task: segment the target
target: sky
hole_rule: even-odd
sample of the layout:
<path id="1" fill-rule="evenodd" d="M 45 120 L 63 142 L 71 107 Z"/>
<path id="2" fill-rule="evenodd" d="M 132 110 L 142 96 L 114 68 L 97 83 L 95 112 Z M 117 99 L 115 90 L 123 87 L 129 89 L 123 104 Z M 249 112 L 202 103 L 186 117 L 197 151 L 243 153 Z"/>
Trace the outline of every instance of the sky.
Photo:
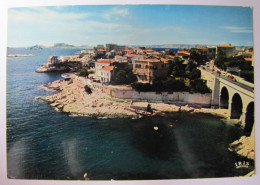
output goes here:
<path id="1" fill-rule="evenodd" d="M 231 6 L 169 5 L 85 5 L 83 6 L 52 6 L 13 8 L 9 8 L 8 13 L 8 32 L 7 45 L 10 47 L 26 47 L 38 44 L 48 46 L 52 46 L 56 43 L 65 43 L 77 46 L 85 45 L 94 46 L 101 44 L 113 43 L 121 45 L 150 45 L 173 44 L 194 44 L 207 45 L 230 44 L 237 46 L 253 46 L 253 27 L 252 8 L 248 7 Z"/>

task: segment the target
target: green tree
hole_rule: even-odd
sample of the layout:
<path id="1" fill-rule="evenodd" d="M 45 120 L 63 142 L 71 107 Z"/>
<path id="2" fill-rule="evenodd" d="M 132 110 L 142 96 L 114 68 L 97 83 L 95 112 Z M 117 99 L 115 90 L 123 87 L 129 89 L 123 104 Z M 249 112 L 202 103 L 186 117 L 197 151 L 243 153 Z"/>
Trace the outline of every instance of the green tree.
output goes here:
<path id="1" fill-rule="evenodd" d="M 195 61 L 199 63 L 202 63 L 202 57 L 200 53 L 199 53 L 197 49 L 192 48 L 192 49 L 189 50 L 190 54 L 190 59 Z"/>
<path id="2" fill-rule="evenodd" d="M 193 80 L 201 78 L 201 71 L 198 69 L 194 68 L 191 72 L 189 76 L 190 79 Z"/>
<path id="3" fill-rule="evenodd" d="M 189 89 L 193 92 L 204 93 L 211 93 L 211 89 L 208 88 L 206 84 L 206 81 L 205 81 L 201 79 L 195 79 L 197 80 L 193 80 L 190 82 L 191 88 Z"/>
<path id="4" fill-rule="evenodd" d="M 187 66 L 183 65 L 183 60 L 181 58 L 177 57 L 175 57 L 173 63 L 173 68 L 172 73 L 174 77 L 184 77 L 185 75 L 185 67 Z"/>
<path id="5" fill-rule="evenodd" d="M 89 74 L 88 69 L 84 67 L 85 68 L 82 68 L 79 72 L 79 76 L 88 77 Z"/>
<path id="6" fill-rule="evenodd" d="M 215 65 L 219 68 L 225 70 L 226 70 L 227 65 L 226 67 L 225 62 L 226 60 L 227 62 L 227 58 L 226 58 L 224 53 L 221 51 L 219 51 L 215 60 L 214 65 Z"/>
<path id="7" fill-rule="evenodd" d="M 93 93 L 92 92 L 91 88 L 87 85 L 84 86 L 85 91 L 89 94 Z"/>

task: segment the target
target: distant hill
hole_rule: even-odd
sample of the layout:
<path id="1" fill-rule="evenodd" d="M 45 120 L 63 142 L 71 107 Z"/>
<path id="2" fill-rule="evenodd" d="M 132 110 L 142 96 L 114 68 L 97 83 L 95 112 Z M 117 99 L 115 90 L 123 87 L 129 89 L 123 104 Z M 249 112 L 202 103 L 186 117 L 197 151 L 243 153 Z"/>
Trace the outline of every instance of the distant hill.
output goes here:
<path id="1" fill-rule="evenodd" d="M 76 46 L 64 43 L 55 43 L 53 47 L 56 48 L 71 48 Z"/>
<path id="2" fill-rule="evenodd" d="M 36 50 L 46 48 L 45 46 L 41 45 L 33 45 L 35 46 L 28 47 L 26 48 L 32 50 Z"/>

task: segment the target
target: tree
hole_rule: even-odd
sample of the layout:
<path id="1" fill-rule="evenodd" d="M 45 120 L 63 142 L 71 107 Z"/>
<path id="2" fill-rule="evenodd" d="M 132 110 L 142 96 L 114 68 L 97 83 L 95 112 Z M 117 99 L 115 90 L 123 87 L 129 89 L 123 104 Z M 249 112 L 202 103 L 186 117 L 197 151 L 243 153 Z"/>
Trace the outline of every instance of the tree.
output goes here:
<path id="1" fill-rule="evenodd" d="M 202 57 L 200 53 L 199 53 L 197 49 L 191 48 L 193 49 L 190 49 L 189 53 L 190 51 L 190 59 L 195 61 L 199 63 L 202 63 Z"/>
<path id="2" fill-rule="evenodd" d="M 225 56 L 225 54 L 221 51 L 219 51 L 216 58 L 214 63 L 217 67 L 222 69 L 225 70 L 226 70 L 227 65 L 226 67 L 225 62 L 227 59 Z"/>
<path id="3" fill-rule="evenodd" d="M 201 78 L 201 71 L 198 69 L 194 68 L 191 72 L 189 76 L 190 79 L 193 80 Z"/>
<path id="4" fill-rule="evenodd" d="M 197 80 L 192 80 L 190 83 L 191 87 L 190 87 L 192 92 L 205 93 L 211 93 L 211 89 L 208 88 L 205 81 L 201 79 L 195 79 Z"/>
<path id="5" fill-rule="evenodd" d="M 88 94 L 89 94 L 93 93 L 92 92 L 91 88 L 87 85 L 86 84 L 84 88 L 85 90 Z"/>
<path id="6" fill-rule="evenodd" d="M 124 63 L 121 63 L 115 62 L 111 65 L 115 66 L 114 76 L 111 81 L 111 84 L 116 85 L 130 84 L 136 82 L 137 80 L 137 78 L 135 74 L 134 75 L 128 64 Z"/>
<path id="7" fill-rule="evenodd" d="M 118 85 L 127 84 L 128 83 L 128 79 L 127 79 L 125 70 L 119 70 L 116 74 L 115 76 L 114 83 Z"/>
<path id="8" fill-rule="evenodd" d="M 88 77 L 89 73 L 87 68 L 85 67 L 81 69 L 79 73 L 79 76 Z"/>
<path id="9" fill-rule="evenodd" d="M 172 73 L 174 76 L 175 77 L 184 77 L 185 75 L 185 65 L 183 65 L 183 60 L 181 58 L 177 57 L 175 57 L 173 63 L 173 68 Z"/>

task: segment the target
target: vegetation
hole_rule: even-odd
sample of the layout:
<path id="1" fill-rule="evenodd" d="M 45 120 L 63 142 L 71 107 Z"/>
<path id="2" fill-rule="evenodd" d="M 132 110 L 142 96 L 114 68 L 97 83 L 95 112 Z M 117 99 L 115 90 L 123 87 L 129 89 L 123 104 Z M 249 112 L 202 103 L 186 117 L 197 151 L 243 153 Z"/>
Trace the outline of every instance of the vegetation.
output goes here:
<path id="1" fill-rule="evenodd" d="M 137 81 L 137 78 L 135 74 L 133 74 L 132 70 L 127 64 L 115 62 L 112 64 L 116 67 L 115 68 L 114 74 L 111 80 L 111 84 L 116 85 L 122 85 L 129 84 L 133 83 Z"/>
<path id="2" fill-rule="evenodd" d="M 202 55 L 201 54 L 197 49 L 193 48 L 192 48 L 189 50 L 190 54 L 190 59 L 195 61 L 199 64 L 197 65 L 204 65 L 206 61 L 210 60 L 206 57 L 208 56 Z"/>
<path id="3" fill-rule="evenodd" d="M 87 85 L 86 84 L 84 88 L 85 90 L 88 94 L 89 94 L 93 93 L 92 92 L 91 88 Z"/>
<path id="4" fill-rule="evenodd" d="M 87 54 L 85 53 L 80 53 L 79 58 L 81 58 L 85 55 Z"/>
<path id="5" fill-rule="evenodd" d="M 215 60 L 215 64 L 217 67 L 223 69 L 221 70 L 226 70 L 228 66 L 229 67 L 237 67 L 240 69 L 240 73 L 236 74 L 239 75 L 246 80 L 250 82 L 254 83 L 254 68 L 251 63 L 250 61 L 245 61 L 245 59 L 241 56 L 229 57 L 225 57 L 223 53 L 219 53 L 217 56 L 217 58 Z"/>
<path id="6" fill-rule="evenodd" d="M 155 79 L 152 84 L 148 83 L 142 83 L 136 82 L 132 84 L 132 87 L 136 90 L 140 92 L 149 92 L 147 91 L 164 92 L 166 91 L 171 92 L 184 92 L 182 91 L 191 92 L 206 93 L 210 93 L 211 91 L 207 86 L 205 81 L 200 79 L 201 77 L 201 72 L 193 62 L 189 62 L 186 66 L 180 58 L 176 57 L 173 61 L 169 61 L 168 66 L 169 64 L 168 77 L 165 79 Z"/>
<path id="7" fill-rule="evenodd" d="M 80 76 L 87 77 L 88 77 L 89 73 L 90 74 L 87 68 L 85 67 L 80 70 L 78 75 Z"/>

